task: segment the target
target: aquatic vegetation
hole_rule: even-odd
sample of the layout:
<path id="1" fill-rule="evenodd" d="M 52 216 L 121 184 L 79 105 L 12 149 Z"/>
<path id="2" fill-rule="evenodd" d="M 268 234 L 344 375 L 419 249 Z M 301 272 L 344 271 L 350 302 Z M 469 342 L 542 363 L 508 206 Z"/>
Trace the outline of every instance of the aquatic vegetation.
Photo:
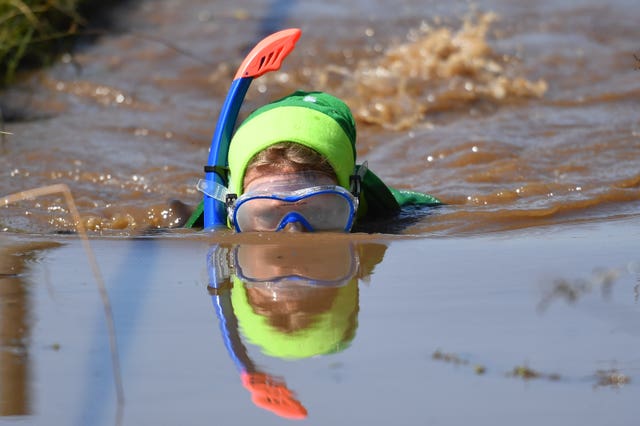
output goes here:
<path id="1" fill-rule="evenodd" d="M 538 378 L 542 375 L 540 373 L 526 366 L 516 366 L 509 375 L 516 377 L 520 377 L 524 379 L 531 379 Z"/>
<path id="2" fill-rule="evenodd" d="M 459 357 L 458 355 L 450 353 L 446 353 L 439 351 L 441 350 L 436 350 L 432 355 L 433 360 L 442 360 L 442 361 L 458 365 L 464 365 L 468 364 L 468 361 Z"/>
<path id="3" fill-rule="evenodd" d="M 561 278 L 554 280 L 551 287 L 542 298 L 537 307 L 539 312 L 545 311 L 553 300 L 558 299 L 563 299 L 570 304 L 577 302 L 579 298 L 589 293 L 595 289 L 600 289 L 603 297 L 606 298 L 610 296 L 613 285 L 621 275 L 621 271 L 614 269 L 606 269 L 602 270 L 597 270 L 593 272 L 592 276 L 586 279 L 576 279 L 572 281 Z"/>
<path id="4" fill-rule="evenodd" d="M 546 373 L 536 370 L 525 364 L 521 364 L 514 367 L 505 374 L 506 377 L 517 378 L 527 381 L 541 379 L 554 382 L 562 380 L 563 376 L 558 373 Z M 593 386 L 594 388 L 603 387 L 620 388 L 630 383 L 631 378 L 614 368 L 605 370 L 597 370 L 594 375 L 596 382 Z M 438 349 L 431 355 L 432 359 L 455 365 L 468 365 L 469 361 L 453 353 L 447 353 Z M 475 375 L 483 375 L 487 373 L 487 367 L 481 364 L 476 364 L 472 367 Z"/>
<path id="5" fill-rule="evenodd" d="M 432 359 L 442 361 L 456 365 L 467 365 L 469 364 L 468 360 L 462 358 L 455 354 L 451 353 L 445 353 L 437 349 L 432 355 Z M 482 375 L 486 373 L 486 366 L 479 364 L 475 364 L 473 367 L 474 372 L 478 375 Z"/>
<path id="6" fill-rule="evenodd" d="M 474 372 L 479 375 L 485 374 L 486 370 L 486 367 L 478 364 L 474 366 Z"/>
<path id="7" fill-rule="evenodd" d="M 630 378 L 626 375 L 620 372 L 616 369 L 610 369 L 608 370 L 600 370 L 596 371 L 597 384 L 593 387 L 612 387 L 619 388 L 625 385 L 630 383 Z"/>
<path id="8" fill-rule="evenodd" d="M 102 2 L 91 0 L 8 0 L 0 3 L 0 87 L 9 83 L 14 79 L 16 71 L 20 68 L 32 66 L 40 66 L 49 64 L 61 53 L 68 49 L 76 36 L 87 33 L 90 17 L 94 16 L 98 17 L 105 7 L 112 7 L 118 2 Z"/>
<path id="9" fill-rule="evenodd" d="M 78 27 L 84 23 L 83 18 L 76 12 L 81 0 L 9 0 L 0 4 L 0 83 L 5 84 L 11 81 L 17 68 L 22 65 L 29 64 L 37 65 L 47 63 L 59 48 L 62 41 L 77 32 Z"/>
<path id="10" fill-rule="evenodd" d="M 511 372 L 507 374 L 508 376 L 521 378 L 525 380 L 544 378 L 550 380 L 555 381 L 560 380 L 561 376 L 556 373 L 546 374 L 535 370 L 525 365 L 521 365 L 513 368 Z"/>

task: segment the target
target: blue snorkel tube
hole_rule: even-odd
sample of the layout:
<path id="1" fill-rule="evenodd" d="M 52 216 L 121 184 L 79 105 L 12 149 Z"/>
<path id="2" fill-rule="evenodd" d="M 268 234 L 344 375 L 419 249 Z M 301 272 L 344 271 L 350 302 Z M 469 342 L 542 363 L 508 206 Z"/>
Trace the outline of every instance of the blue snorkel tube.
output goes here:
<path id="1" fill-rule="evenodd" d="M 205 182 L 212 184 L 217 183 L 223 186 L 227 185 L 228 152 L 231 139 L 240 108 L 252 80 L 268 72 L 279 69 L 285 57 L 294 49 L 295 45 L 301 34 L 301 29 L 294 28 L 280 31 L 265 38 L 252 49 L 238 69 L 221 110 L 212 140 L 207 163 L 205 167 Z M 204 198 L 204 228 L 207 229 L 222 225 L 226 226 L 227 221 L 226 208 L 225 204 L 205 193 Z"/>

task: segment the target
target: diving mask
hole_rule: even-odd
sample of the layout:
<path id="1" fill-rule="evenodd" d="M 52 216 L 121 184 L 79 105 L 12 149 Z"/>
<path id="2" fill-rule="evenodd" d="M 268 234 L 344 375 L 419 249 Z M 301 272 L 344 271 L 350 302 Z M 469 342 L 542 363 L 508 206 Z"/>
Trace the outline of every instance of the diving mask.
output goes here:
<path id="1" fill-rule="evenodd" d="M 283 229 L 289 224 L 298 224 L 302 226 L 308 231 L 350 231 L 357 210 L 358 200 L 342 187 L 336 186 L 319 186 L 293 191 L 263 192 L 248 192 L 236 200 L 229 208 L 230 218 L 237 231 L 279 231 Z"/>
<path id="2" fill-rule="evenodd" d="M 229 220 L 237 232 L 258 231 L 280 231 L 291 225 L 307 231 L 338 231 L 349 232 L 354 222 L 358 206 L 358 198 L 341 186 L 335 185 L 330 177 L 320 172 L 306 171 L 265 176 L 251 182 L 246 193 L 236 198 L 235 194 L 225 194 Z M 209 181 L 199 181 L 198 189 L 206 193 L 211 193 L 220 188 L 212 188 Z M 220 194 L 215 194 L 214 198 L 220 198 Z"/>

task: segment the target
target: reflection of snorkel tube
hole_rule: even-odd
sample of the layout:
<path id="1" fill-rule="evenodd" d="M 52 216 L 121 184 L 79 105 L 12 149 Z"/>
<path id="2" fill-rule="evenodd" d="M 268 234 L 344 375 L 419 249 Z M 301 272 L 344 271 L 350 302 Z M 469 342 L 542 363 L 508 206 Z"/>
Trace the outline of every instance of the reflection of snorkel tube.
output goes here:
<path id="1" fill-rule="evenodd" d="M 306 418 L 307 412 L 303 405 L 296 399 L 283 381 L 279 381 L 268 374 L 259 371 L 247 354 L 247 351 L 240 338 L 238 328 L 238 323 L 234 313 L 231 301 L 231 289 L 218 281 L 220 277 L 215 261 L 218 246 L 214 248 L 210 253 L 209 269 L 210 281 L 209 287 L 215 309 L 226 348 L 240 373 L 242 384 L 252 393 L 252 401 L 258 406 L 285 418 L 296 419 Z M 230 283 L 227 278 L 226 283 Z"/>
<path id="2" fill-rule="evenodd" d="M 345 349 L 354 337 L 357 324 L 358 300 L 357 276 L 359 271 L 358 254 L 351 243 L 342 244 L 346 250 L 340 251 L 341 244 L 326 245 L 338 254 L 314 270 L 318 254 L 322 256 L 322 245 L 290 245 L 280 246 L 261 244 L 228 247 L 215 245 L 208 253 L 209 289 L 219 322 L 225 345 L 241 376 L 243 384 L 252 394 L 252 400 L 258 406 L 285 418 L 300 419 L 306 417 L 307 411 L 287 387 L 285 383 L 258 369 L 250 358 L 240 336 L 239 329 L 247 340 L 261 347 L 265 354 L 285 359 L 302 358 L 337 352 Z M 269 312 L 285 309 L 290 304 L 296 305 L 290 329 L 284 331 L 270 322 L 275 317 L 280 319 L 288 315 L 269 316 Z M 282 265 L 298 260 L 298 264 L 284 270 Z M 343 258 L 342 265 L 335 265 L 339 255 Z M 261 306 L 256 301 L 256 297 L 267 302 Z M 278 296 L 286 300 L 278 305 Z M 328 269 L 328 263 L 336 266 Z M 303 316 L 308 309 L 309 315 Z"/>
<path id="3" fill-rule="evenodd" d="M 225 345 L 229 354 L 240 373 L 242 384 L 252 395 L 252 401 L 258 406 L 285 418 L 296 419 L 306 418 L 307 412 L 305 408 L 294 396 L 283 381 L 278 380 L 266 373 L 259 371 L 248 355 L 247 351 L 240 338 L 237 319 L 234 312 L 231 300 L 231 289 L 229 285 L 229 275 L 224 273 L 228 270 L 228 264 L 223 261 L 225 249 L 219 246 L 214 246 L 210 251 L 208 257 L 209 289 L 217 316 Z"/>
<path id="4" fill-rule="evenodd" d="M 283 60 L 293 49 L 301 34 L 300 29 L 287 29 L 271 35 L 261 41 L 254 48 L 247 56 L 237 71 L 221 110 L 211 144 L 208 161 L 205 167 L 205 180 L 211 183 L 217 183 L 226 186 L 226 169 L 228 165 L 228 153 L 231 137 L 241 105 L 252 80 L 270 71 L 279 69 Z M 204 227 L 209 228 L 219 225 L 226 225 L 226 213 L 224 204 L 218 201 L 206 193 L 204 199 Z"/>

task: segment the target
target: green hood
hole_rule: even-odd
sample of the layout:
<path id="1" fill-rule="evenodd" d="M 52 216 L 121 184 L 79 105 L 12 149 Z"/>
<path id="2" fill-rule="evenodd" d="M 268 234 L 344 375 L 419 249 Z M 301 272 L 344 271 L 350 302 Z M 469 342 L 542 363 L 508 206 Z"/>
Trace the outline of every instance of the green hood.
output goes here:
<path id="1" fill-rule="evenodd" d="M 323 92 L 306 92 L 298 91 L 293 94 L 257 109 L 244 121 L 232 138 L 229 151 L 229 191 L 238 195 L 242 194 L 243 179 L 248 165 L 255 155 L 272 145 L 283 142 L 294 142 L 314 150 L 327 158 L 336 173 L 339 185 L 349 189 L 349 178 L 354 172 L 356 157 L 355 141 L 356 131 L 354 119 L 347 105 L 338 98 Z"/>

